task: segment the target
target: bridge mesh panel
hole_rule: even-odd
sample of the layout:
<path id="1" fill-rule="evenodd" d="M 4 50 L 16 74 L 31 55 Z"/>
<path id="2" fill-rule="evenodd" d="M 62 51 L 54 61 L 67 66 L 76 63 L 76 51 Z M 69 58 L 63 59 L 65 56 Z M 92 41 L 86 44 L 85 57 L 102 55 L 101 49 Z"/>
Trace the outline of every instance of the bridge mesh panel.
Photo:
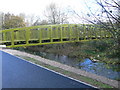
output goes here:
<path id="1" fill-rule="evenodd" d="M 57 27 L 53 26 L 55 27 L 52 27 L 52 35 L 53 39 L 60 39 L 60 30 L 58 26 Z"/>
<path id="2" fill-rule="evenodd" d="M 11 40 L 11 32 L 9 31 L 10 32 L 6 32 L 2 33 L 5 34 L 5 38 L 3 35 L 3 41 L 6 40 L 4 41 L 10 42 Z"/>
<path id="3" fill-rule="evenodd" d="M 7 45 L 11 43 L 13 45 L 10 47 L 14 47 L 15 45 L 22 44 L 28 46 L 31 44 L 33 45 L 38 44 L 36 45 L 41 45 L 41 43 L 46 42 L 47 42 L 47 44 L 51 44 L 53 43 L 52 42 L 60 41 L 58 42 L 63 43 L 63 41 L 71 41 L 78 40 L 76 41 L 87 39 L 92 39 L 105 38 L 112 37 L 112 33 L 108 30 L 107 30 L 104 28 L 100 26 L 96 25 L 86 25 L 80 24 L 82 25 L 77 24 L 79 25 L 71 24 L 65 24 L 63 25 L 47 25 L 37 26 L 21 28 L 14 29 L 4 30 L 0 32 L 0 43 L 2 43 L 3 41 L 4 45 L 6 41 L 8 43 L 6 43 Z M 50 43 L 48 42 L 51 42 L 52 43 Z M 31 43 L 36 43 L 34 44 Z M 34 42 L 31 42 L 32 41 Z"/>
<path id="4" fill-rule="evenodd" d="M 79 36 L 82 40 L 83 39 L 85 35 L 84 34 L 84 28 L 85 27 L 82 26 L 78 27 L 79 32 Z"/>
<path id="5" fill-rule="evenodd" d="M 17 41 L 19 40 L 19 31 L 15 31 L 17 32 L 14 32 L 14 40 Z"/>
<path id="6" fill-rule="evenodd" d="M 26 41 L 26 30 L 24 28 L 23 30 L 19 30 L 15 32 L 14 33 L 14 40 L 17 41 Z"/>
<path id="7" fill-rule="evenodd" d="M 69 32 L 68 34 L 69 30 L 68 27 L 62 27 L 62 35 L 64 39 L 70 38 L 69 37 Z"/>
<path id="8" fill-rule="evenodd" d="M 57 39 L 58 37 L 57 27 L 51 27 L 52 31 L 52 37 L 53 39 Z"/>
<path id="9" fill-rule="evenodd" d="M 30 29 L 30 33 L 29 31 L 30 35 L 30 40 L 39 40 L 39 34 L 40 36 L 39 29 L 40 28 L 36 28 L 34 29 Z"/>
<path id="10" fill-rule="evenodd" d="M 50 27 L 46 28 L 41 28 L 42 34 L 42 40 L 46 40 L 50 39 Z"/>

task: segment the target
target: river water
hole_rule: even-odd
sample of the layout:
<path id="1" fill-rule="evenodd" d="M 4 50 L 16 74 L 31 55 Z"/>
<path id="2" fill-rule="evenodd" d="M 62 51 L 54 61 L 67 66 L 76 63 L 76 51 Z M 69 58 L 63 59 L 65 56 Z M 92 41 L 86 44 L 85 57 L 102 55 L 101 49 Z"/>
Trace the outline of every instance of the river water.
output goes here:
<path id="1" fill-rule="evenodd" d="M 44 58 L 56 61 L 61 63 L 66 64 L 70 66 L 84 70 L 88 72 L 89 72 L 102 76 L 106 77 L 111 79 L 120 80 L 120 66 L 118 65 L 114 65 L 108 64 L 101 62 L 94 62 L 91 60 L 87 58 L 81 61 L 75 58 L 71 58 L 64 55 L 59 55 L 47 53 L 41 52 L 34 52 L 34 54 L 36 54 Z"/>

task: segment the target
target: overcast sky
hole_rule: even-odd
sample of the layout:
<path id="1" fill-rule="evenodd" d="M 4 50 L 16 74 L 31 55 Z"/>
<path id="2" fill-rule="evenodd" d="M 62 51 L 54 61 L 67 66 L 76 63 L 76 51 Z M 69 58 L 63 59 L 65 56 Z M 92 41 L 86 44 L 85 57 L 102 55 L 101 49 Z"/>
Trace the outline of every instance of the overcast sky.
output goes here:
<path id="1" fill-rule="evenodd" d="M 68 10 L 72 9 L 76 11 L 76 12 L 80 14 L 82 12 L 86 13 L 88 12 L 88 8 L 86 7 L 85 2 L 86 1 L 86 2 L 91 9 L 93 9 L 97 10 L 98 7 L 95 4 L 94 0 L 2 0 L 0 2 L 0 12 L 2 12 L 7 13 L 7 12 L 15 14 L 24 13 L 27 15 L 34 15 L 42 17 L 44 17 L 44 12 L 47 6 L 51 3 L 56 3 L 58 7 L 62 7 L 60 8 Z"/>

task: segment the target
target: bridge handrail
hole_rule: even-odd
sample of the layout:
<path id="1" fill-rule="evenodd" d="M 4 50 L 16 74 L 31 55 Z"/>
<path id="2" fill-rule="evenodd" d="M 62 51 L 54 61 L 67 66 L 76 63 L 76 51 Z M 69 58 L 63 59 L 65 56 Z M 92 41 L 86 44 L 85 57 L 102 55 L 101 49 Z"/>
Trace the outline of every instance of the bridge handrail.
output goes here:
<path id="1" fill-rule="evenodd" d="M 64 43 L 64 39 L 65 40 L 68 42 L 72 42 L 76 41 L 74 42 L 89 40 L 93 39 L 108 38 L 112 37 L 112 36 L 111 32 L 110 32 L 104 28 L 99 26 L 100 25 L 86 24 L 59 24 L 57 25 L 45 25 L 35 26 L 27 27 L 17 28 L 2 30 L 0 32 L 0 37 L 3 37 L 0 39 L 0 43 L 5 44 L 9 46 L 8 44 L 11 43 L 10 45 L 11 47 L 18 46 L 16 45 L 20 43 L 19 42 L 25 43 L 26 46 L 29 46 L 31 41 L 36 42 L 37 42 L 37 46 L 39 43 L 40 45 L 43 44 L 44 41 L 48 40 L 49 42 L 49 44 L 54 43 L 55 43 L 54 41 L 57 40 L 60 42 L 56 42 L 57 43 Z M 46 44 L 48 44 L 47 42 Z"/>

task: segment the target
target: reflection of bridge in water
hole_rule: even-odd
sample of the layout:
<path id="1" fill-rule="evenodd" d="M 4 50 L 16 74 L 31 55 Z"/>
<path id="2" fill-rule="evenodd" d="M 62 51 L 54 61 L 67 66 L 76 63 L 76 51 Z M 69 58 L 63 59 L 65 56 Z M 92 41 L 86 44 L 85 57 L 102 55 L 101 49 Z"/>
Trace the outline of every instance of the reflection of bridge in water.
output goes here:
<path id="1" fill-rule="evenodd" d="M 74 24 L 65 24 L 61 25 L 46 25 L 36 26 L 20 28 L 4 30 L 0 31 L 0 42 L 2 45 L 6 45 L 8 47 L 15 47 L 32 46 L 37 45 L 54 44 L 60 43 L 75 42 L 86 41 L 100 39 L 108 38 L 112 38 L 112 33 L 104 28 L 100 27 L 101 26 L 91 25 Z"/>

